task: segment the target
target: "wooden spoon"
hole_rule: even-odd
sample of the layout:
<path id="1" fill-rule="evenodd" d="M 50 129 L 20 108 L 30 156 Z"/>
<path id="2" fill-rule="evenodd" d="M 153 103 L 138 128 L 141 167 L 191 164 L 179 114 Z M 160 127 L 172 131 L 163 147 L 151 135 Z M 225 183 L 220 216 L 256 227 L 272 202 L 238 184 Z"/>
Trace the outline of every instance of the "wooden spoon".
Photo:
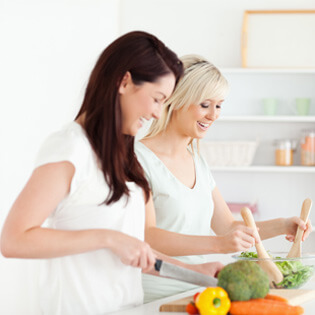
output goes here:
<path id="1" fill-rule="evenodd" d="M 296 233 L 294 242 L 286 258 L 301 257 L 301 242 L 304 230 L 303 230 L 299 227 L 298 226 Z M 309 199 L 305 199 L 302 205 L 302 207 L 300 217 L 305 223 L 307 223 L 310 212 L 312 205 L 312 200 L 308 198 Z"/>
<path id="2" fill-rule="evenodd" d="M 268 274 L 270 285 L 271 287 L 275 287 L 275 285 L 279 283 L 283 280 L 283 276 L 281 272 L 276 265 L 270 258 L 261 241 L 259 235 L 252 213 L 249 208 L 245 207 L 244 206 L 241 210 L 241 214 L 246 225 L 249 227 L 253 228 L 255 232 L 258 236 L 259 238 L 259 242 L 255 244 L 256 249 L 258 257 L 260 259 L 258 262 L 262 269 Z"/>

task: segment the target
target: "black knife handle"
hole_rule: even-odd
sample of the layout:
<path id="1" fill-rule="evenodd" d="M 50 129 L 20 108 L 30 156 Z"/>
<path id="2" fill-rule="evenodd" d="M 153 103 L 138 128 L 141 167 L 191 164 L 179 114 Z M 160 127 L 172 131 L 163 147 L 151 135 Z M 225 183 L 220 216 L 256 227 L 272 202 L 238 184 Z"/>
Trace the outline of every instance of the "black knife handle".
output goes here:
<path id="1" fill-rule="evenodd" d="M 162 260 L 158 259 L 156 259 L 156 261 L 154 265 L 155 270 L 159 272 L 161 268 L 162 262 Z"/>

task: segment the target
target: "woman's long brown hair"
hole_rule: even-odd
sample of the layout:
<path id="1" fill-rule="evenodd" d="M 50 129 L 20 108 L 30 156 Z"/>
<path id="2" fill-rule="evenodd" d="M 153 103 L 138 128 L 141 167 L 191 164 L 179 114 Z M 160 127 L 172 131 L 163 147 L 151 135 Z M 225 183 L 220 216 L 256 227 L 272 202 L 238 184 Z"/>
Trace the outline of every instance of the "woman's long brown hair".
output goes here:
<path id="1" fill-rule="evenodd" d="M 183 66 L 176 54 L 169 49 L 158 39 L 154 36 L 145 32 L 135 31 L 123 35 L 108 46 L 101 54 L 90 76 L 81 108 L 76 118 L 84 114 L 85 116 L 83 126 L 90 142 L 101 164 L 105 180 L 109 187 L 109 193 L 104 202 L 108 205 L 119 200 L 124 194 L 129 196 L 129 190 L 125 182 L 130 181 L 134 182 L 144 190 L 147 202 L 150 190 L 142 168 L 138 161 L 134 152 L 134 137 L 122 134 L 122 118 L 119 100 L 118 89 L 125 73 L 129 70 L 134 84 L 139 85 L 145 82 L 155 82 L 161 77 L 170 73 L 174 73 L 177 83 L 183 72 Z"/>

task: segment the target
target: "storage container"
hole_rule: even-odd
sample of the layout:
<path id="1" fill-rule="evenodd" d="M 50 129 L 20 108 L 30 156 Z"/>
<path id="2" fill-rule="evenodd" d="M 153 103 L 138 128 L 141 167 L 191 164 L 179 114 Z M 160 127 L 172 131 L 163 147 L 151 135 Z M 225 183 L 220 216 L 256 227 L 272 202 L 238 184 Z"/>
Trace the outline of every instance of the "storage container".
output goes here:
<path id="1" fill-rule="evenodd" d="M 289 166 L 293 165 L 293 153 L 296 147 L 296 143 L 291 140 L 276 140 L 275 143 L 276 147 L 275 152 L 275 164 L 278 166 Z"/>
<path id="2" fill-rule="evenodd" d="M 305 130 L 304 132 L 303 130 L 303 135 L 301 143 L 301 165 L 306 166 L 315 166 L 315 130 Z"/>

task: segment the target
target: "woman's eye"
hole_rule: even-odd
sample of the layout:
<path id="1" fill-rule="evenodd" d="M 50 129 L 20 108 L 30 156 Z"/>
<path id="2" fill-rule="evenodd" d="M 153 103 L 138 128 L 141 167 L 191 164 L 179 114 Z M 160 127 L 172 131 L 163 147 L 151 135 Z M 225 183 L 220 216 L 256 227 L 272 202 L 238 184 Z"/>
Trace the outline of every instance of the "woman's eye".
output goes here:
<path id="1" fill-rule="evenodd" d="M 216 105 L 217 110 L 218 109 L 221 109 L 221 105 L 217 104 L 219 105 Z"/>
<path id="2" fill-rule="evenodd" d="M 199 105 L 203 108 L 208 108 L 209 106 L 209 105 L 205 103 L 202 103 Z"/>

